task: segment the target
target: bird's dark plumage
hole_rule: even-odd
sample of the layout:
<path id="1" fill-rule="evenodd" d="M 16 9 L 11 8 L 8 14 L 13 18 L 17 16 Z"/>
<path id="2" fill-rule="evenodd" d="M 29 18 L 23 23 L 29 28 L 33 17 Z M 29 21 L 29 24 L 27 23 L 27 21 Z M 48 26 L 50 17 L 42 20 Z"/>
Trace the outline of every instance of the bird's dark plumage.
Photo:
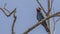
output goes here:
<path id="1" fill-rule="evenodd" d="M 37 9 L 37 20 L 40 21 L 45 18 L 44 17 L 42 14 L 41 9 L 42 8 L 37 8 L 36 11 Z M 48 27 L 47 28 L 47 24 L 45 20 L 43 24 L 42 22 L 43 27 L 47 30 L 45 31 L 49 32 L 50 31 Z"/>

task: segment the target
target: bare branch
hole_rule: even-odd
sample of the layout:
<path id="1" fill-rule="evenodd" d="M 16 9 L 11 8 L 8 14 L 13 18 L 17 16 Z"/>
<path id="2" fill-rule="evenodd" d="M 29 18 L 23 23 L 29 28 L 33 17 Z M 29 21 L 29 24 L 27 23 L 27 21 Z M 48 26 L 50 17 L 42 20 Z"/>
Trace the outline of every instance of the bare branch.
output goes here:
<path id="1" fill-rule="evenodd" d="M 51 0 L 48 0 L 48 15 L 50 13 L 51 9 L 51 8 L 50 5 L 51 7 L 50 2 Z"/>
<path id="2" fill-rule="evenodd" d="M 10 13 L 10 12 L 7 8 L 6 10 L 7 3 L 5 3 L 3 8 L 8 12 Z"/>
<path id="3" fill-rule="evenodd" d="M 2 10 L 4 14 L 8 17 L 12 14 L 14 13 L 12 12 L 14 12 L 16 8 L 11 12 L 12 13 L 6 14 L 6 13 L 1 7 L 0 10 Z"/>
<path id="4" fill-rule="evenodd" d="M 16 9 L 13 11 L 15 11 L 13 15 L 14 16 L 14 20 L 12 26 L 12 34 L 15 34 L 14 29 L 14 28 L 16 21 L 17 18 L 15 14 L 16 13 Z"/>
<path id="5" fill-rule="evenodd" d="M 2 10 L 4 14 L 8 17 L 8 16 L 2 8 L 0 8 L 0 10 Z"/>
<path id="6" fill-rule="evenodd" d="M 54 24 L 52 34 L 55 34 L 55 31 L 56 21 L 54 16 L 53 19 Z M 53 6 L 53 11 L 55 14 L 54 8 Z M 52 16 L 52 11 L 51 14 Z M 51 2 L 52 4 L 52 1 Z"/>
<path id="7" fill-rule="evenodd" d="M 55 32 L 56 21 L 54 17 L 53 19 L 54 25 L 52 34 L 56 33 Z"/>
<path id="8" fill-rule="evenodd" d="M 50 16 L 51 9 L 50 5 L 51 7 L 50 2 L 52 0 L 48 0 L 48 8 L 47 17 Z M 50 23 L 50 20 L 48 18 L 48 28 L 50 29 L 50 33 L 49 31 L 48 34 L 51 34 Z"/>
<path id="9" fill-rule="evenodd" d="M 51 10 L 53 5 L 54 0 L 51 0 Z"/>
<path id="10" fill-rule="evenodd" d="M 35 28 L 45 21 L 53 17 L 57 17 L 56 16 L 60 17 L 60 15 L 57 14 L 60 14 L 60 12 L 54 14 L 50 16 L 49 16 L 46 18 L 41 20 L 41 21 L 34 25 L 23 33 L 23 34 L 27 34 Z"/>
<path id="11" fill-rule="evenodd" d="M 8 9 L 4 8 L 6 11 L 10 13 L 10 11 Z"/>

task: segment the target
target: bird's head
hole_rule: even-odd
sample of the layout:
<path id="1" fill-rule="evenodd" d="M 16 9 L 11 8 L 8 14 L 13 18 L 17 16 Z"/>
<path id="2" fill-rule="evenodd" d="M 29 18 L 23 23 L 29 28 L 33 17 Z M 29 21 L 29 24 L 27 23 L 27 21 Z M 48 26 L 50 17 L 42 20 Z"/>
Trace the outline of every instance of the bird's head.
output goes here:
<path id="1" fill-rule="evenodd" d="M 36 12 L 39 12 L 43 9 L 39 7 L 35 9 L 38 11 Z"/>

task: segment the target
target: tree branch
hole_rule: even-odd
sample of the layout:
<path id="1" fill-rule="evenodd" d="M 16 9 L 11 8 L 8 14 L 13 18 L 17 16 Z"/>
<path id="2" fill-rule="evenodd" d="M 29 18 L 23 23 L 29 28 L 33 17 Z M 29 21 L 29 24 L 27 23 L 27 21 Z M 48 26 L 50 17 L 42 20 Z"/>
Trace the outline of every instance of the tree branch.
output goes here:
<path id="1" fill-rule="evenodd" d="M 11 12 L 12 13 L 6 14 L 6 13 L 1 7 L 0 10 L 2 10 L 4 14 L 8 17 L 12 14 L 13 14 L 16 8 Z"/>
<path id="2" fill-rule="evenodd" d="M 51 9 L 50 1 L 52 0 L 48 0 L 48 10 L 47 15 L 50 13 Z"/>
<path id="3" fill-rule="evenodd" d="M 48 0 L 48 8 L 47 17 L 50 16 L 51 9 L 50 5 L 51 7 L 50 2 L 52 0 Z M 50 20 L 48 18 L 48 25 L 47 23 L 49 30 L 50 28 L 50 32 L 47 33 L 50 34 L 51 34 L 50 24 Z"/>
<path id="4" fill-rule="evenodd" d="M 14 20 L 12 26 L 12 34 L 15 34 L 14 29 L 14 28 L 16 21 L 17 18 L 15 14 L 16 12 L 16 8 L 15 11 L 13 15 L 14 16 Z"/>
<path id="5" fill-rule="evenodd" d="M 8 12 L 10 13 L 10 12 L 7 8 L 6 10 L 7 3 L 5 3 L 3 8 Z"/>
<path id="6" fill-rule="evenodd" d="M 43 19 L 39 22 L 31 27 L 22 34 L 27 34 L 35 28 L 45 21 L 53 17 L 59 16 L 58 17 L 60 16 L 60 15 L 57 14 L 60 14 L 60 12 L 56 13 L 52 15 L 47 17 L 48 18 Z"/>

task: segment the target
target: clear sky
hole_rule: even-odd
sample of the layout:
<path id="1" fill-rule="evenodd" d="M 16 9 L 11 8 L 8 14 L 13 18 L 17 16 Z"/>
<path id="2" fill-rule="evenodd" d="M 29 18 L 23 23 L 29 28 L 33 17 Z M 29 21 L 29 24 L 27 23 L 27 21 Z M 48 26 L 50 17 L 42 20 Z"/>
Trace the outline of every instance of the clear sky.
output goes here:
<path id="1" fill-rule="evenodd" d="M 37 0 L 0 0 L 0 7 L 2 7 L 3 9 L 4 3 L 8 3 L 7 4 L 6 8 L 11 11 L 15 8 L 17 8 L 16 14 L 17 18 L 17 20 L 15 26 L 15 34 L 22 34 L 24 32 L 30 27 L 37 23 L 36 14 L 36 8 L 39 7 L 39 6 L 36 1 Z M 13 15 L 9 16 L 11 17 L 6 17 L 0 9 L 0 34 L 11 34 L 11 28 L 13 20 Z M 28 33 L 31 34 L 47 34 L 47 33 L 42 25 L 39 26 L 35 28 L 35 29 Z M 56 12 L 60 11 L 60 0 L 54 0 L 53 7 L 54 5 L 54 11 Z M 48 0 L 43 0 L 39 1 L 43 3 L 42 4 L 45 10 L 47 10 L 47 2 L 46 1 Z M 60 22 L 59 24 L 60 20 L 58 23 L 57 21 L 56 28 L 56 34 L 59 34 L 60 29 L 59 25 L 60 27 Z M 53 28 L 53 23 L 52 26 Z M 52 20 L 51 22 L 53 22 Z M 53 10 L 52 9 L 52 11 L 53 11 Z"/>

